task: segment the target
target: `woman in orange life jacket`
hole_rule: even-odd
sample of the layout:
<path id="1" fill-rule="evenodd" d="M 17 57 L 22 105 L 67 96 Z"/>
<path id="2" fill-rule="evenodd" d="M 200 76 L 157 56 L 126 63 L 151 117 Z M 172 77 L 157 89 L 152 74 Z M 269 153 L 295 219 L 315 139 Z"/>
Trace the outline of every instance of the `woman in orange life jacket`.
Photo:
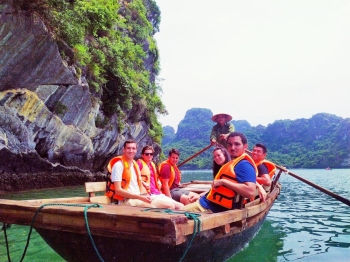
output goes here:
<path id="1" fill-rule="evenodd" d="M 153 147 L 146 145 L 141 152 L 141 159 L 137 160 L 138 165 L 141 171 L 142 184 L 148 192 L 150 194 L 152 207 L 160 208 L 164 208 L 180 210 L 185 205 L 172 199 L 161 193 L 161 187 L 158 183 L 159 181 L 158 176 L 157 169 L 155 165 L 152 161 L 154 153 Z"/>

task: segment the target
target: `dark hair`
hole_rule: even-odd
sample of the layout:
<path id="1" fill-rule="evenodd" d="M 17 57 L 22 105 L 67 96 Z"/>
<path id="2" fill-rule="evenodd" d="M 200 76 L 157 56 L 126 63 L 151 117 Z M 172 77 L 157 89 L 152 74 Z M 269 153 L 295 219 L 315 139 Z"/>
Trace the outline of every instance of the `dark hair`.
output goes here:
<path id="1" fill-rule="evenodd" d="M 231 160 L 231 157 L 228 152 L 225 148 L 221 146 L 217 146 L 212 152 L 213 154 L 216 151 L 221 150 L 225 157 L 225 160 L 223 164 L 225 164 Z M 216 175 L 222 166 L 222 165 L 217 164 L 213 159 L 212 169 L 213 171 L 213 177 L 215 178 Z"/>
<path id="2" fill-rule="evenodd" d="M 178 154 L 176 155 L 180 156 L 180 154 L 179 150 L 178 150 L 174 148 L 172 148 L 169 152 L 168 156 L 171 156 L 171 154 Z"/>
<path id="3" fill-rule="evenodd" d="M 145 146 L 144 146 L 141 152 L 141 154 L 145 154 L 143 153 L 147 150 L 152 150 L 153 154 L 154 152 L 154 150 L 152 146 L 147 145 Z"/>
<path id="4" fill-rule="evenodd" d="M 248 143 L 246 136 L 242 133 L 240 132 L 232 132 L 232 134 L 231 132 L 227 138 L 227 142 L 230 137 L 234 137 L 238 136 L 240 137 L 242 142 L 244 145 Z"/>
<path id="5" fill-rule="evenodd" d="M 267 149 L 265 145 L 261 143 L 257 143 L 255 146 L 255 147 L 259 147 L 263 149 L 263 153 L 266 154 L 267 153 Z"/>
<path id="6" fill-rule="evenodd" d="M 137 147 L 137 145 L 136 141 L 132 140 L 133 139 L 129 139 L 124 142 L 124 146 L 123 147 L 125 148 L 127 144 L 135 143 L 136 145 Z"/>

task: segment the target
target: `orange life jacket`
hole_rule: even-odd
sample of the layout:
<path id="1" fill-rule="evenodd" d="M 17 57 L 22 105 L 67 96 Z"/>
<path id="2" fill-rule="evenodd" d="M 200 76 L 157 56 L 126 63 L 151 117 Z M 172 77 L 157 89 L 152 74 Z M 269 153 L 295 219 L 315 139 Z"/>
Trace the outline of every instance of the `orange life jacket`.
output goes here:
<path id="1" fill-rule="evenodd" d="M 211 188 L 207 196 L 207 199 L 214 203 L 222 206 L 228 209 L 232 209 L 234 206 L 234 199 L 236 195 L 236 192 L 224 186 L 220 186 L 216 188 Z M 234 171 L 234 167 L 242 160 L 246 160 L 250 162 L 254 168 L 257 176 L 257 169 L 252 158 L 248 155 L 244 153 L 239 157 L 230 161 L 221 167 L 221 168 L 213 180 L 226 179 L 234 183 L 238 183 L 235 172 Z"/>
<path id="2" fill-rule="evenodd" d="M 112 173 L 112 169 L 114 164 L 119 161 L 123 161 L 123 171 L 122 176 L 121 187 L 126 190 L 129 188 L 130 183 L 132 175 L 130 167 L 128 162 L 125 158 L 124 156 L 117 156 L 110 160 L 110 161 L 107 167 L 109 173 Z M 111 181 L 111 174 L 108 178 L 107 183 L 107 187 L 105 195 L 112 198 L 119 200 L 124 200 L 124 197 L 123 197 L 119 195 L 115 194 L 115 189 L 114 182 Z M 133 165 L 138 181 L 137 181 L 141 193 L 141 180 L 140 171 L 138 166 L 136 162 L 133 159 Z"/>
<path id="3" fill-rule="evenodd" d="M 141 173 L 141 177 L 142 181 L 146 182 L 149 186 L 150 184 L 150 180 L 151 172 L 149 167 L 143 159 L 138 159 L 140 160 L 136 161 L 142 164 Z M 159 191 L 161 190 L 159 185 L 158 184 L 159 179 L 156 166 L 155 165 L 152 161 L 151 164 L 153 171 L 155 184 L 157 188 Z"/>
<path id="4" fill-rule="evenodd" d="M 161 163 L 160 162 L 159 169 L 159 174 L 161 174 L 161 171 L 164 165 L 167 164 L 170 166 L 170 175 L 168 183 L 170 189 L 175 179 L 176 174 L 175 169 L 179 175 L 179 181 L 181 181 L 181 173 L 177 166 L 172 165 L 169 160 L 166 160 Z M 162 190 L 163 192 L 163 189 Z"/>
<path id="5" fill-rule="evenodd" d="M 262 164 L 265 164 L 267 166 L 270 178 L 272 179 L 275 173 L 276 169 L 276 168 L 275 164 L 269 161 L 264 159 L 264 160 L 261 161 L 255 164 L 257 167 Z"/>

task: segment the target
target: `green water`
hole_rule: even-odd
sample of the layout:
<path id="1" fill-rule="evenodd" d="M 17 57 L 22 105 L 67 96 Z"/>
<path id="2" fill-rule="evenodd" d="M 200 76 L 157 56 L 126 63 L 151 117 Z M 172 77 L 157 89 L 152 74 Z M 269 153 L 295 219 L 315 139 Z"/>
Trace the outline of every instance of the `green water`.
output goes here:
<path id="1" fill-rule="evenodd" d="M 258 234 L 244 249 L 229 260 L 229 262 L 272 261 L 335 261 L 340 262 L 349 261 L 350 253 L 350 207 L 326 195 L 298 180 L 288 175 L 282 175 L 281 179 L 282 185 L 282 191 L 278 199 L 270 211 L 266 220 Z M 350 169 L 336 170 L 310 170 L 302 169 L 291 171 L 350 200 Z M 77 196 L 85 195 L 83 186 L 53 189 L 39 190 L 1 195 L 0 198 L 15 199 L 32 199 Z M 54 252 L 41 238 L 37 233 L 33 231 L 27 253 L 23 261 L 65 261 Z M 11 257 L 11 261 L 20 261 L 27 239 L 29 227 L 13 225 L 7 231 Z M 211 171 L 183 171 L 183 178 L 184 182 L 192 180 L 211 180 Z M 6 249 L 3 232 L 0 230 L 0 261 L 7 261 Z"/>

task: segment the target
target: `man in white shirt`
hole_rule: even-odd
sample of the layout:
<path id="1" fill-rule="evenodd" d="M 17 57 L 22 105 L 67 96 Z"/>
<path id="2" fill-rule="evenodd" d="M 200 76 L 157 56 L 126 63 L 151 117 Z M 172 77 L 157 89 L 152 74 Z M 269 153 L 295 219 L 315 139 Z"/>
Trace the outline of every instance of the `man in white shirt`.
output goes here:
<path id="1" fill-rule="evenodd" d="M 136 155 L 137 151 L 137 143 L 133 140 L 127 140 L 124 144 L 123 151 L 123 155 L 112 159 L 109 166 L 112 166 L 111 175 L 111 183 L 107 186 L 109 186 L 109 190 L 107 190 L 106 195 L 107 195 L 118 201 L 120 205 L 130 206 L 147 207 L 152 207 L 151 200 L 149 195 L 141 195 L 141 187 L 142 189 L 140 171 L 138 165 L 134 160 L 134 156 Z"/>

